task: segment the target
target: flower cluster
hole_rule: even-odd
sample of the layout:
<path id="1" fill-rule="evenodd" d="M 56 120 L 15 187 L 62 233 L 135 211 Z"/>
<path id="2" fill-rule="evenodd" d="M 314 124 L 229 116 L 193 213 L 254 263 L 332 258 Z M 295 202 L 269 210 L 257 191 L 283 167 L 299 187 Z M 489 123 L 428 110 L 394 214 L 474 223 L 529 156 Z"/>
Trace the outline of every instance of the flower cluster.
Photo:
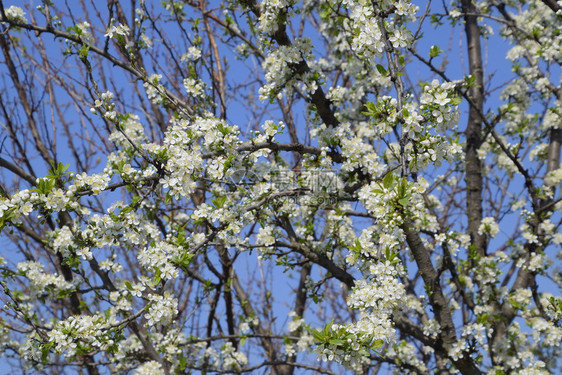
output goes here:
<path id="1" fill-rule="evenodd" d="M 286 343 L 284 347 L 286 356 L 294 356 L 300 353 L 310 351 L 314 344 L 315 340 L 313 336 L 307 333 L 304 333 L 299 336 L 299 340 L 295 343 Z"/>
<path id="2" fill-rule="evenodd" d="M 439 84 L 438 80 L 434 80 L 429 84 L 425 85 L 420 101 L 420 109 L 424 118 L 432 124 L 438 132 L 445 132 L 446 129 L 457 124 L 460 113 L 457 106 L 461 101 L 455 92 L 457 84 L 452 82 L 446 82 Z"/>
<path id="3" fill-rule="evenodd" d="M 319 70 L 314 71 L 296 72 L 297 65 L 305 59 L 310 59 L 312 56 L 312 43 L 310 38 L 298 38 L 293 41 L 290 46 L 282 45 L 268 54 L 262 65 L 264 71 L 267 84 L 260 88 L 260 100 L 273 100 L 280 95 L 283 90 L 289 90 L 292 86 L 297 84 L 297 82 L 304 86 L 304 90 L 309 93 L 314 93 L 321 80 L 322 74 Z"/>
<path id="4" fill-rule="evenodd" d="M 213 368 L 218 369 L 222 369 L 225 371 L 238 371 L 244 367 L 248 363 L 248 359 L 245 354 L 239 351 L 236 351 L 231 342 L 227 342 L 217 351 L 214 347 L 210 346 L 205 350 L 204 355 L 201 359 L 203 363 L 211 363 Z"/>
<path id="5" fill-rule="evenodd" d="M 356 53 L 362 55 L 366 55 L 369 57 L 378 57 L 382 55 L 385 45 L 379 25 L 379 19 L 374 16 L 374 11 L 372 5 L 366 1 L 354 1 L 350 0 L 343 3 L 350 9 L 350 16 L 353 21 L 353 29 L 357 29 L 358 33 L 353 40 L 353 48 Z"/>
<path id="6" fill-rule="evenodd" d="M 110 26 L 106 33 L 107 34 L 104 34 L 105 37 L 112 38 L 116 35 L 120 35 L 121 36 L 126 37 L 129 35 L 130 31 L 129 27 L 126 25 L 120 24 Z"/>
<path id="7" fill-rule="evenodd" d="M 25 17 L 25 13 L 23 9 L 19 7 L 13 5 L 4 10 L 4 11 L 8 19 L 17 21 L 23 23 L 27 23 L 27 21 Z"/>
<path id="8" fill-rule="evenodd" d="M 95 41 L 94 37 L 91 31 L 91 27 L 90 23 L 86 22 L 79 23 L 75 26 L 80 30 L 80 38 L 84 43 L 94 45 Z"/>
<path id="9" fill-rule="evenodd" d="M 20 283 L 7 307 L 31 333 L 11 332 L 25 339 L 12 343 L 0 324 L 0 350 L 11 348 L 31 363 L 67 360 L 74 363 L 102 359 L 117 373 L 159 374 L 191 371 L 231 373 L 252 371 L 255 347 L 239 349 L 247 339 L 257 342 L 283 338 L 281 360 L 294 361 L 313 346 L 321 361 L 334 361 L 359 372 L 378 358 L 395 364 L 398 371 L 432 372 L 436 363 L 451 373 L 460 358 L 490 372 L 546 373 L 551 365 L 536 360 L 562 342 L 560 298 L 533 291 L 520 275 L 543 275 L 552 264 L 550 248 L 562 243 L 557 214 L 562 169 L 550 166 L 551 137 L 561 125 L 559 89 L 552 81 L 552 66 L 562 60 L 560 32 L 554 27 L 560 16 L 533 0 L 501 30 L 516 45 L 508 54 L 517 77 L 502 89 L 503 106 L 485 116 L 494 126 L 486 128 L 478 142 L 485 198 L 502 193 L 512 201 L 486 211 L 476 231 L 488 239 L 487 248 L 474 250 L 463 205 L 468 183 L 461 180 L 466 164 L 462 159 L 463 133 L 458 131 L 460 95 L 472 92 L 475 76 L 461 82 L 432 81 L 414 88 L 403 75 L 415 40 L 407 26 L 419 9 L 408 0 L 331 0 L 325 1 L 263 0 L 260 5 L 243 1 L 248 22 L 239 24 L 235 2 L 223 9 L 224 21 L 210 9 L 203 23 L 212 19 L 211 33 L 223 24 L 228 37 L 206 40 L 200 19 L 186 20 L 186 2 L 164 1 L 165 16 L 152 18 L 153 6 L 136 9 L 135 30 L 109 19 L 105 42 L 108 47 L 141 54 L 151 45 L 145 21 L 163 22 L 171 18 L 192 23 L 192 44 L 180 59 L 188 71 L 177 84 L 162 84 L 163 77 L 174 83 L 172 75 L 164 71 L 143 78 L 148 100 L 171 119 L 163 131 L 136 115 L 118 112 L 128 105 L 109 91 L 101 93 L 90 110 L 109 126 L 107 162 L 101 173 L 65 173 L 66 169 L 55 165 L 46 177 L 14 182 L 34 186 L 0 199 L 0 226 L 17 225 L 47 251 L 26 251 L 26 258 L 53 261 L 52 269 L 35 261 L 19 262 L 16 273 L 0 258 L 6 285 Z M 204 51 L 239 43 L 243 40 L 243 54 L 254 54 L 262 63 L 264 86 L 259 89 L 260 100 L 280 101 L 281 112 L 269 107 L 272 118 L 252 124 L 247 134 L 197 105 L 186 115 L 169 89 L 185 90 L 189 102 L 204 102 L 207 108 L 213 108 L 211 90 L 217 79 Z M 268 337 L 267 309 L 251 309 L 256 299 L 244 296 L 235 283 L 254 279 L 237 276 L 240 259 L 256 262 L 260 265 L 275 265 L 288 274 L 311 264 L 315 273 L 302 273 L 298 291 L 324 309 L 323 300 L 331 309 L 345 302 L 352 312 L 319 330 L 311 329 L 302 317 L 290 312 L 284 335 Z M 522 172 L 513 155 L 528 167 L 529 184 L 545 184 L 519 196 L 510 185 L 494 185 L 498 169 L 510 179 Z M 501 241 L 499 219 L 506 213 L 523 216 L 527 220 L 501 252 L 494 246 Z M 98 26 L 72 21 L 72 40 L 85 42 L 80 57 L 86 62 Z M 428 261 L 422 265 L 417 252 L 407 250 L 415 233 L 427 251 Z M 5 8 L 6 21 L 27 22 L 22 8 Z M 351 286 L 345 296 L 326 293 L 335 279 Z M 300 107 L 304 98 L 306 131 L 291 111 Z M 160 52 L 176 46 L 154 44 L 154 66 L 159 66 Z M 426 268 L 435 268 L 436 284 L 426 285 Z M 288 26 L 298 14 L 303 21 L 302 32 Z M 438 311 L 436 292 L 444 296 L 449 306 Z M 474 4 L 481 15 L 490 14 L 487 3 Z M 440 52 L 438 44 L 431 46 L 429 65 Z M 68 317 L 66 298 L 78 306 Z M 456 8 L 448 16 L 454 21 L 464 16 Z M 322 39 L 328 48 L 325 55 L 315 43 Z M 280 113 L 291 133 L 284 133 L 286 124 L 274 118 Z M 507 270 L 518 280 L 500 278 Z M 413 328 L 396 334 L 402 323 Z M 450 309 L 453 327 L 443 317 Z M 189 293 L 179 294 L 182 285 L 189 285 Z M 99 163 L 86 160 L 84 170 Z M 423 35 L 422 16 L 416 37 Z M 481 356 L 494 354 L 493 364 Z M 220 315 L 227 308 L 227 326 Z M 217 313 L 200 325 L 208 312 Z M 338 127 L 324 119 L 335 117 Z M 435 14 L 434 23 L 447 16 Z"/>
<path id="10" fill-rule="evenodd" d="M 155 361 L 149 361 L 144 363 L 135 369 L 133 373 L 135 375 L 165 375 L 166 371 L 162 368 L 161 364 Z"/>
<path id="11" fill-rule="evenodd" d="M 35 192 L 31 192 L 27 189 L 23 189 L 14 194 L 9 198 L 0 198 L 0 216 L 2 220 L 0 224 L 5 225 L 9 223 L 18 224 L 21 222 L 21 216 L 27 216 L 33 211 L 35 202 L 36 204 L 39 200 L 39 195 Z"/>
<path id="12" fill-rule="evenodd" d="M 110 326 L 116 322 L 98 314 L 93 315 L 86 315 L 72 316 L 64 320 L 59 321 L 56 325 L 49 333 L 49 341 L 54 347 L 55 352 L 63 355 L 68 358 L 71 358 L 78 354 L 93 350 L 106 350 L 115 343 L 114 339 L 115 331 Z"/>
<path id="13" fill-rule="evenodd" d="M 164 295 L 152 294 L 148 294 L 148 299 L 150 302 L 148 310 L 145 316 L 147 323 L 146 323 L 148 327 L 168 325 L 174 320 L 178 312 L 177 308 L 178 302 L 177 298 L 176 298 L 168 292 L 165 292 Z"/>
<path id="14" fill-rule="evenodd" d="M 148 140 L 145 134 L 144 128 L 138 116 L 134 114 L 128 114 L 123 121 L 120 121 L 118 129 L 112 132 L 109 138 L 119 150 L 128 150 L 135 146 L 141 145 L 148 142 Z"/>
<path id="15" fill-rule="evenodd" d="M 400 308 L 405 295 L 405 290 L 403 284 L 399 281 L 397 277 L 404 272 L 401 265 L 393 266 L 390 261 L 386 260 L 369 265 L 367 274 L 370 275 L 368 279 L 358 281 L 352 293 L 349 297 L 347 302 L 350 307 L 380 318 L 389 317 L 395 310 Z M 384 334 L 374 335 L 376 337 L 387 337 L 391 342 L 394 335 L 393 330 Z M 363 332 L 372 332 L 376 327 L 372 327 L 372 330 Z"/>
<path id="16" fill-rule="evenodd" d="M 191 78 L 187 78 L 183 80 L 183 84 L 185 89 L 188 94 L 195 98 L 203 98 L 205 95 L 205 86 L 204 82 Z"/>
<path id="17" fill-rule="evenodd" d="M 393 360 L 397 362 L 406 364 L 414 368 L 419 372 L 428 372 L 426 364 L 418 357 L 416 347 L 402 339 L 398 344 L 392 346 L 386 353 L 389 357 L 395 359 Z M 402 373 L 409 373 L 413 374 L 416 372 L 410 371 L 411 372 L 405 371 Z"/>
<path id="18" fill-rule="evenodd" d="M 396 228 L 405 222 L 405 218 L 409 215 L 425 227 L 432 230 L 437 229 L 437 224 L 434 217 L 428 214 L 423 196 L 428 184 L 424 179 L 420 179 L 416 182 L 410 182 L 403 178 L 397 178 L 393 173 L 388 173 L 385 177 L 382 182 L 374 182 L 361 188 L 358 194 L 359 199 L 382 227 L 381 229 L 394 236 L 399 242 L 404 236 L 396 236 Z M 389 243 L 381 243 L 382 248 L 388 247 Z"/>
<path id="19" fill-rule="evenodd" d="M 188 47 L 188 52 L 182 55 L 181 60 L 182 62 L 189 61 L 193 61 L 191 62 L 197 61 L 201 58 L 202 54 L 202 52 L 200 48 L 193 46 Z"/>
<path id="20" fill-rule="evenodd" d="M 380 96 L 376 103 L 368 103 L 366 113 L 371 117 L 372 136 L 383 137 L 389 135 L 398 124 L 402 124 L 402 129 L 408 136 L 408 142 L 404 146 L 404 150 L 400 150 L 397 143 L 391 143 L 385 153 L 388 160 L 401 162 L 400 157 L 405 157 L 411 170 L 423 170 L 429 165 L 440 165 L 445 160 L 451 162 L 462 153 L 462 148 L 456 139 L 447 135 L 447 131 L 456 125 L 460 113 L 458 107 L 460 100 L 455 92 L 456 83 L 446 82 L 441 84 L 435 79 L 429 84 L 425 85 L 419 105 L 410 98 L 403 104 L 401 111 L 398 105 L 398 100 L 389 96 Z"/>
<path id="21" fill-rule="evenodd" d="M 61 275 L 52 274 L 45 272 L 44 267 L 40 262 L 29 261 L 18 263 L 17 267 L 18 271 L 30 281 L 30 298 L 42 297 L 45 294 L 49 294 L 52 296 L 56 296 L 60 293 L 64 294 L 69 292 L 76 288 L 74 284 L 68 281 Z"/>
<path id="22" fill-rule="evenodd" d="M 164 100 L 164 94 L 165 90 L 163 85 L 160 82 L 163 76 L 159 74 L 152 74 L 143 85 L 145 88 L 146 94 L 148 98 L 152 103 L 157 104 L 162 104 Z"/>
<path id="23" fill-rule="evenodd" d="M 485 234 L 493 238 L 494 237 L 499 233 L 499 225 L 498 225 L 493 217 L 487 217 L 482 219 L 481 223 L 478 229 L 478 233 L 482 235 L 483 234 Z"/>
<path id="24" fill-rule="evenodd" d="M 516 60 L 524 56 L 540 56 L 541 59 L 547 62 L 560 62 L 562 59 L 562 41 L 559 35 L 555 29 L 547 26 L 555 23 L 559 20 L 559 16 L 553 12 L 543 2 L 535 1 L 533 5 L 525 8 L 517 14 L 512 14 L 513 21 L 518 25 L 517 29 L 511 28 L 506 26 L 502 28 L 502 32 L 510 41 L 519 42 L 507 53 L 507 57 L 512 60 Z"/>
<path id="25" fill-rule="evenodd" d="M 263 0 L 260 4 L 261 11 L 259 21 L 259 29 L 262 33 L 267 34 L 271 34 L 277 31 L 279 27 L 279 25 L 283 23 L 283 18 L 281 14 L 283 12 L 288 13 L 290 8 L 296 3 L 294 0 Z"/>
<path id="26" fill-rule="evenodd" d="M 95 195 L 97 195 L 107 188 L 111 177 L 107 174 L 103 173 L 97 174 L 90 174 L 82 173 L 74 175 L 74 180 L 73 184 L 69 186 L 67 191 L 74 192 L 89 190 Z"/>
<path id="27" fill-rule="evenodd" d="M 193 150 L 191 146 L 192 141 L 189 130 L 185 127 L 179 124 L 171 126 L 168 132 L 164 143 L 166 147 L 166 153 L 169 157 L 166 163 L 166 170 L 170 171 L 170 174 L 165 176 L 161 181 L 164 188 L 170 188 L 170 195 L 178 199 L 181 197 L 189 196 L 196 188 L 195 177 L 196 172 L 200 170 L 203 162 L 200 154 L 197 149 Z"/>
<path id="28" fill-rule="evenodd" d="M 352 30 L 355 30 L 352 47 L 357 54 L 367 58 L 380 57 L 385 49 L 385 42 L 383 38 L 383 33 L 380 27 L 383 25 L 388 33 L 389 40 L 395 48 L 411 46 L 412 40 L 411 35 L 403 23 L 391 22 L 384 22 L 378 17 L 379 12 L 391 10 L 393 6 L 382 2 L 376 5 L 382 6 L 382 9 L 377 9 L 373 7 L 373 2 L 362 0 L 347 0 L 343 3 L 348 7 L 350 17 L 352 21 Z M 418 7 L 405 0 L 400 0 L 394 9 L 394 13 L 399 16 L 404 20 L 412 19 L 417 11 Z"/>
<path id="29" fill-rule="evenodd" d="M 369 276 L 362 280 L 358 280 L 352 292 L 347 301 L 348 306 L 359 311 L 359 321 L 341 325 L 334 325 L 328 326 L 322 331 L 313 331 L 314 338 L 319 342 L 315 350 L 323 361 L 335 361 L 351 368 L 359 368 L 367 359 L 369 349 L 377 349 L 385 342 L 393 344 L 396 340 L 396 335 L 391 318 L 392 314 L 398 311 L 404 306 L 405 294 L 405 288 L 398 278 L 405 272 L 400 264 L 393 264 L 388 260 L 370 264 L 365 274 Z"/>
<path id="30" fill-rule="evenodd" d="M 147 270 L 151 272 L 160 279 L 165 280 L 175 279 L 179 275 L 177 266 L 172 262 L 180 258 L 183 251 L 183 249 L 179 248 L 175 245 L 161 241 L 152 243 L 138 253 L 137 257 L 141 265 Z"/>

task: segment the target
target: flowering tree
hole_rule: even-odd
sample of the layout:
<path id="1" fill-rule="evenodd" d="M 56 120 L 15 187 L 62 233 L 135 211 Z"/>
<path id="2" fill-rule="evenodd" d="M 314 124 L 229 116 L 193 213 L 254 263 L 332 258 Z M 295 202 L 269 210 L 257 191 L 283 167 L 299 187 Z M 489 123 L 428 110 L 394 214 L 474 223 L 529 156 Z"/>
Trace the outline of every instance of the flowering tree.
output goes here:
<path id="1" fill-rule="evenodd" d="M 64 372 L 157 374 L 180 373 L 379 373 L 546 374 L 557 373 L 562 335 L 561 273 L 553 261 L 560 257 L 562 104 L 560 79 L 562 2 L 553 0 L 458 0 L 450 4 L 379 0 L 272 1 L 142 1 L 72 2 L 43 0 L 40 6 L 0 1 L 1 62 L 0 119 L 2 125 L 0 223 L 2 229 L 0 345 L 5 366 L 59 374 Z M 461 35 L 463 58 L 458 59 L 443 36 Z M 506 57 L 487 62 L 484 46 L 507 51 Z"/>

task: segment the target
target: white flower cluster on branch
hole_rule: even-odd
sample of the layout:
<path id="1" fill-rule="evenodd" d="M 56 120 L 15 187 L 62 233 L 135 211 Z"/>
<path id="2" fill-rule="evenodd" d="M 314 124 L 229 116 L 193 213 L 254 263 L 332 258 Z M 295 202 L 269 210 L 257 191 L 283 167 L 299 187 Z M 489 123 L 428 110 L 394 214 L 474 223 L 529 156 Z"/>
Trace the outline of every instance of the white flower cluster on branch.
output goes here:
<path id="1" fill-rule="evenodd" d="M 559 73 L 561 39 L 559 27 L 562 3 L 550 1 L 494 2 L 486 1 L 423 5 L 406 0 L 347 0 L 339 1 L 246 0 L 223 2 L 164 1 L 161 8 L 140 0 L 138 9 L 129 9 L 116 0 L 109 5 L 109 15 L 76 14 L 46 2 L 35 10 L 2 5 L 1 77 L 16 89 L 0 90 L 0 122 L 7 135 L 0 148 L 0 226 L 7 245 L 0 259 L 0 355 L 15 355 L 30 371 L 61 372 L 71 365 L 92 373 L 108 372 L 141 374 L 273 372 L 361 373 L 390 368 L 397 373 L 554 374 L 558 365 L 546 359 L 560 355 L 562 299 L 553 293 L 561 282 L 559 259 L 562 167 L 559 158 L 562 124 Z M 511 43 L 501 84 L 482 56 L 480 43 Z M 439 37 L 454 34 L 459 27 L 468 37 L 468 65 L 460 68 L 457 56 Z M 64 61 L 56 67 L 44 35 L 64 41 Z M 76 106 L 80 121 L 65 113 Z"/>

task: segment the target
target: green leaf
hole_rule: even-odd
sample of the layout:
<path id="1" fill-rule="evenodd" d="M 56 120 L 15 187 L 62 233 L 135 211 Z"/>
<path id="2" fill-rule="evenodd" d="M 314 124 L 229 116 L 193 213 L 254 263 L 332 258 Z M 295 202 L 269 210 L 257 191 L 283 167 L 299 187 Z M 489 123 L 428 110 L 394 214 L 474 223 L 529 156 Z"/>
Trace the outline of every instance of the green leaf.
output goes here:
<path id="1" fill-rule="evenodd" d="M 376 67 L 379 73 L 384 76 L 388 75 L 388 71 L 380 64 L 376 64 Z"/>
<path id="2" fill-rule="evenodd" d="M 192 260 L 194 256 L 186 251 L 186 252 L 183 253 L 181 257 L 178 261 L 178 266 L 179 266 L 186 269 L 191 263 Z"/>
<path id="3" fill-rule="evenodd" d="M 450 103 L 452 105 L 457 105 L 461 103 L 462 101 L 462 99 L 457 97 L 453 97 L 455 98 L 451 98 Z"/>
<path id="4" fill-rule="evenodd" d="M 365 104 L 367 111 L 362 112 L 363 114 L 372 116 L 377 114 L 377 109 L 375 103 L 370 102 Z"/>
<path id="5" fill-rule="evenodd" d="M 394 184 L 394 175 L 390 172 L 386 174 L 383 180 L 383 187 L 388 190 L 392 188 Z"/>
<path id="6" fill-rule="evenodd" d="M 223 208 L 227 200 L 227 196 L 225 194 L 224 196 L 220 196 L 213 199 L 212 200 L 213 205 L 217 208 Z"/>
<path id="7" fill-rule="evenodd" d="M 323 332 L 320 331 L 315 329 L 311 329 L 310 332 L 315 340 L 319 342 L 323 342 L 325 341 L 325 337 L 323 333 Z"/>
<path id="8" fill-rule="evenodd" d="M 477 322 L 481 324 L 488 323 L 490 318 L 489 314 L 485 313 L 477 316 Z"/>
<path id="9" fill-rule="evenodd" d="M 80 48 L 79 53 L 79 57 L 81 60 L 85 60 L 87 58 L 90 47 L 91 46 L 85 45 L 84 45 Z"/>
<path id="10" fill-rule="evenodd" d="M 406 179 L 402 178 L 399 184 L 398 192 L 398 196 L 401 197 L 405 197 L 406 195 L 407 183 Z"/>
<path id="11" fill-rule="evenodd" d="M 69 295 L 69 291 L 63 290 L 59 291 L 58 290 L 57 297 L 58 298 L 65 298 Z"/>
<path id="12" fill-rule="evenodd" d="M 330 335 L 331 328 L 333 324 L 333 319 L 324 327 L 323 332 L 325 337 L 329 337 Z"/>
<path id="13" fill-rule="evenodd" d="M 133 290 L 133 286 L 132 285 L 129 281 L 126 281 L 124 282 L 126 287 L 127 287 L 127 289 L 132 291 Z"/>
<path id="14" fill-rule="evenodd" d="M 52 349 L 53 343 L 45 343 L 41 348 L 41 362 L 44 364 L 46 364 L 49 356 L 50 351 L 51 347 Z"/>
<path id="15" fill-rule="evenodd" d="M 443 51 L 438 46 L 434 45 L 430 47 L 430 55 L 429 53 L 430 58 L 433 58 L 439 56 Z"/>
<path id="16" fill-rule="evenodd" d="M 161 280 L 161 277 L 159 276 L 154 276 L 152 280 L 153 284 L 154 286 L 155 284 L 155 286 L 159 284 Z"/>
<path id="17" fill-rule="evenodd" d="M 433 14 L 432 16 L 431 14 L 430 20 L 431 24 L 436 28 L 439 26 L 443 25 L 443 24 L 440 19 L 437 15 Z"/>
<path id="18" fill-rule="evenodd" d="M 360 242 L 359 239 L 356 238 L 353 245 L 350 246 L 350 250 L 351 250 L 358 253 L 361 251 L 362 247 Z"/>
<path id="19" fill-rule="evenodd" d="M 408 198 L 404 197 L 406 198 L 402 198 L 398 200 L 398 202 L 401 206 L 405 207 L 407 206 L 409 202 Z"/>
<path id="20" fill-rule="evenodd" d="M 385 251 L 385 259 L 389 261 L 392 261 L 396 255 L 396 253 L 391 252 L 389 248 L 386 248 Z"/>
<path id="21" fill-rule="evenodd" d="M 161 279 L 161 270 L 157 267 L 155 267 L 154 270 L 154 274 L 155 274 L 152 281 L 154 285 L 158 285 L 160 283 Z"/>
<path id="22" fill-rule="evenodd" d="M 371 349 L 378 349 L 384 345 L 384 341 L 381 339 L 375 339 L 371 345 Z"/>
<path id="23" fill-rule="evenodd" d="M 333 345 L 342 346 L 345 342 L 344 340 L 336 339 L 330 339 L 328 342 Z"/>
<path id="24" fill-rule="evenodd" d="M 229 155 L 227 159 L 224 164 L 224 169 L 226 170 L 230 168 L 233 164 L 233 161 L 237 158 L 233 155 Z"/>

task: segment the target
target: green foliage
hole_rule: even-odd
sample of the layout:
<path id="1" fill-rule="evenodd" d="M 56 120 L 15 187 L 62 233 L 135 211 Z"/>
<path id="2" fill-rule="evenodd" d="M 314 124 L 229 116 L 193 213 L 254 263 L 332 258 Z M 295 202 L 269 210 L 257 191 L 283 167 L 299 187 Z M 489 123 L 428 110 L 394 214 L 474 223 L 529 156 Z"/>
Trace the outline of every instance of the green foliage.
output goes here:
<path id="1" fill-rule="evenodd" d="M 376 64 L 376 68 L 381 75 L 384 76 L 386 76 L 390 73 L 380 64 Z"/>
<path id="2" fill-rule="evenodd" d="M 442 53 L 445 52 L 439 48 L 439 46 L 434 45 L 430 47 L 430 51 L 429 56 L 430 58 L 434 58 L 438 56 Z"/>
<path id="3" fill-rule="evenodd" d="M 56 163 L 56 165 L 53 161 L 46 177 L 54 181 L 56 181 L 62 184 L 69 181 L 71 173 L 67 171 L 69 167 L 69 164 L 63 164 L 60 162 Z"/>

